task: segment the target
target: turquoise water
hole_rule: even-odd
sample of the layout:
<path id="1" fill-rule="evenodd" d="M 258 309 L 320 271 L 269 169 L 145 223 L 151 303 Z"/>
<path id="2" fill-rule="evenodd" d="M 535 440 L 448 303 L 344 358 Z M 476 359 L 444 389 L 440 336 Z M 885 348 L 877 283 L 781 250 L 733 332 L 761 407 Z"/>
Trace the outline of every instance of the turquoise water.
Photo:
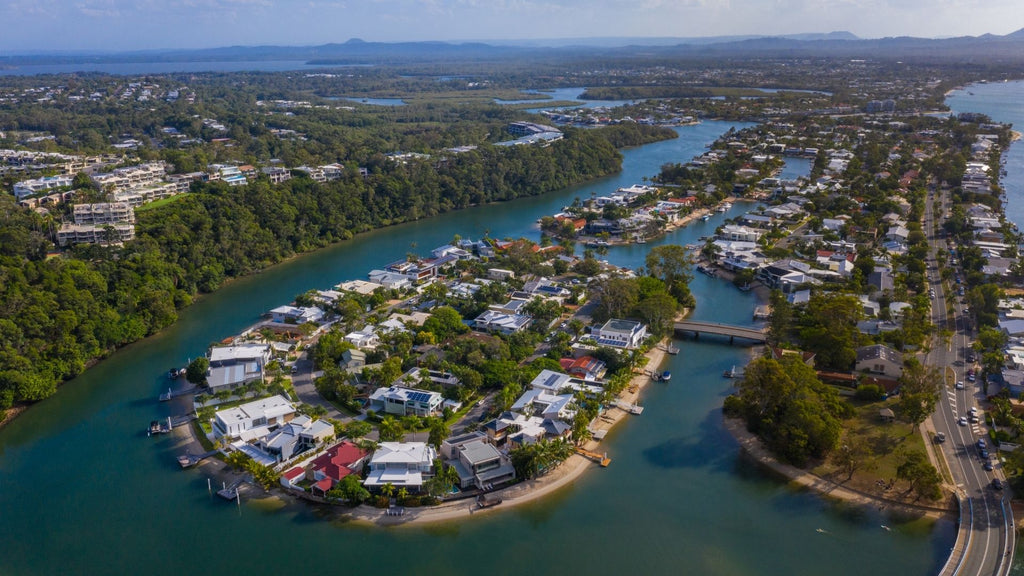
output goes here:
<path id="1" fill-rule="evenodd" d="M 577 106 L 586 108 L 607 107 L 614 107 L 634 103 L 636 100 L 580 100 L 580 95 L 587 89 L 583 87 L 571 87 L 567 88 L 547 89 L 542 91 L 534 90 L 523 90 L 524 93 L 541 93 L 550 96 L 550 99 L 546 98 L 507 100 L 495 99 L 495 103 L 506 105 L 536 103 L 541 104 L 559 101 L 575 101 Z"/>
<path id="2" fill-rule="evenodd" d="M 773 575 L 933 574 L 953 542 L 953 523 L 941 521 L 933 528 L 904 524 L 866 509 L 852 509 L 788 487 L 747 463 L 721 424 L 720 406 L 732 383 L 720 376 L 724 369 L 745 362 L 752 350 L 710 339 L 678 342 L 682 351 L 664 367 L 674 373 L 671 384 L 650 384 L 642 399 L 646 412 L 623 422 L 602 443 L 614 463 L 607 469 L 595 468 L 566 490 L 526 506 L 442 526 L 383 529 L 350 526 L 304 504 L 289 504 L 277 511 L 246 503 L 240 509 L 209 497 L 203 470 L 179 471 L 171 438 L 146 438 L 142 428 L 172 410 L 154 399 L 165 387 L 165 370 L 203 352 L 209 343 L 241 331 L 267 310 L 312 287 L 327 287 L 403 256 L 414 245 L 423 253 L 453 236 L 537 237 L 536 220 L 579 197 L 605 193 L 655 174 L 663 163 L 687 161 L 735 123 L 708 122 L 678 129 L 680 138 L 626 151 L 623 173 L 542 197 L 480 207 L 370 233 L 232 283 L 183 312 L 177 324 L 159 335 L 121 350 L 0 431 L 0 575 L 246 573 L 337 571 L 458 575 L 482 573 Z M 692 285 L 699 304 L 694 317 L 748 324 L 755 304 L 752 295 L 698 273 Z M 737 203 L 730 212 L 676 232 L 659 242 L 691 243 L 749 205 Z M 606 258 L 620 265 L 637 267 L 651 245 L 612 248 Z"/>

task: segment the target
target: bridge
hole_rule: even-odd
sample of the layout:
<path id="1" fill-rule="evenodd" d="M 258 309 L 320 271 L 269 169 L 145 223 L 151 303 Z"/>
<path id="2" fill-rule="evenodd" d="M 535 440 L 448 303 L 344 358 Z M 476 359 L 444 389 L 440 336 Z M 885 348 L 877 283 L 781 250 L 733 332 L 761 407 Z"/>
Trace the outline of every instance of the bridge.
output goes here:
<path id="1" fill-rule="evenodd" d="M 756 343 L 764 343 L 766 340 L 766 329 L 762 328 L 752 328 L 720 323 L 693 321 L 676 322 L 674 329 L 677 334 L 692 332 L 697 339 L 700 334 L 710 334 L 728 337 L 731 344 L 735 338 L 740 338 L 752 341 Z"/>

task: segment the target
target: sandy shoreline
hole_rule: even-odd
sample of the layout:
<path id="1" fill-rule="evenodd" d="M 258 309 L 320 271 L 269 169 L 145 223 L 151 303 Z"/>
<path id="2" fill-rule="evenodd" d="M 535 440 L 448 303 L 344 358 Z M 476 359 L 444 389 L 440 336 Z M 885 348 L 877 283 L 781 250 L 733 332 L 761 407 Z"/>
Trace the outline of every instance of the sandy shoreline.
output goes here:
<path id="1" fill-rule="evenodd" d="M 489 493 L 489 497 L 502 499 L 502 504 L 484 509 L 478 508 L 473 499 L 450 502 L 430 507 L 406 509 L 406 515 L 397 517 L 388 516 L 380 509 L 364 505 L 349 512 L 350 517 L 382 525 L 409 525 L 442 522 L 500 511 L 538 500 L 561 489 L 572 485 L 576 479 L 589 469 L 598 468 L 598 464 L 578 454 L 574 454 L 555 469 L 544 476 Z M 652 381 L 647 372 L 658 372 L 666 357 L 666 347 L 672 342 L 666 338 L 646 354 L 647 362 L 632 379 L 626 389 L 617 397 L 621 402 L 636 404 L 645 387 Z M 632 415 L 619 408 L 611 407 L 599 416 L 591 426 L 592 430 L 609 430 L 625 417 Z M 600 442 L 592 440 L 581 447 L 585 450 L 602 453 Z"/>
<path id="2" fill-rule="evenodd" d="M 725 427 L 740 445 L 742 451 L 759 464 L 790 480 L 794 484 L 813 491 L 823 496 L 867 507 L 874 507 L 881 511 L 887 511 L 918 516 L 924 516 L 935 519 L 955 516 L 958 510 L 950 503 L 946 506 L 912 504 L 884 498 L 841 485 L 807 471 L 781 462 L 771 455 L 755 435 L 747 431 L 741 419 L 724 417 Z"/>

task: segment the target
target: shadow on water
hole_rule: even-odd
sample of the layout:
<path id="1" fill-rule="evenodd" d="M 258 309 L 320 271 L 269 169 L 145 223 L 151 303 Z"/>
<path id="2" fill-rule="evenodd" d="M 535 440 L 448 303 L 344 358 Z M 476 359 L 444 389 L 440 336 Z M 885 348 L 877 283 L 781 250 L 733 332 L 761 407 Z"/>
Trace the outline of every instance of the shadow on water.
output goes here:
<path id="1" fill-rule="evenodd" d="M 721 424 L 721 410 L 712 410 L 698 425 L 696 438 L 692 436 L 670 438 L 641 452 L 646 460 L 655 467 L 666 469 L 698 469 L 709 468 L 715 471 L 730 471 L 732 456 L 725 449 L 732 439 Z"/>

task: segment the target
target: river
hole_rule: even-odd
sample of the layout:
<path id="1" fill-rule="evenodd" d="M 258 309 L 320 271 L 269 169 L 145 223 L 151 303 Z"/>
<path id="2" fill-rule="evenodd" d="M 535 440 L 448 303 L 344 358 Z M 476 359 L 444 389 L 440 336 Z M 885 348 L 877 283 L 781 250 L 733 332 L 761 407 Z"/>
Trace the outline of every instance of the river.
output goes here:
<path id="1" fill-rule="evenodd" d="M 159 335 L 123 349 L 62 388 L 58 394 L 26 412 L 0 433 L 0 574 L 7 575 L 245 573 L 341 571 L 459 575 L 485 572 L 559 574 L 681 573 L 711 575 L 819 574 L 934 574 L 953 542 L 953 523 L 900 522 L 869 509 L 850 508 L 789 487 L 746 462 L 721 424 L 721 402 L 732 384 L 720 376 L 723 370 L 746 361 L 752 349 L 709 340 L 679 342 L 682 352 L 668 361 L 674 377 L 670 384 L 652 384 L 643 395 L 644 415 L 627 419 L 608 435 L 603 447 L 614 460 L 610 468 L 591 470 L 571 487 L 530 505 L 442 526 L 389 529 L 360 527 L 324 520 L 314 508 L 295 503 L 273 510 L 253 504 L 230 505 L 209 496 L 203 470 L 180 471 L 171 438 L 147 438 L 142 428 L 169 409 L 154 399 L 166 387 L 165 370 L 203 352 L 209 343 L 239 332 L 265 311 L 308 289 L 356 277 L 413 249 L 424 253 L 454 236 L 537 237 L 536 220 L 579 197 L 608 192 L 655 174 L 663 163 L 687 161 L 735 123 L 711 122 L 677 128 L 680 138 L 625 151 L 623 173 L 541 197 L 479 207 L 369 233 L 230 284 L 182 312 L 179 322 Z M 753 296 L 698 273 L 692 287 L 699 304 L 694 317 L 748 324 L 754 305 Z M 661 242 L 689 243 L 712 231 L 724 218 L 740 214 L 746 206 L 738 202 L 729 213 L 716 215 L 647 245 L 612 248 L 606 258 L 619 265 L 639 266 L 648 248 Z"/>

